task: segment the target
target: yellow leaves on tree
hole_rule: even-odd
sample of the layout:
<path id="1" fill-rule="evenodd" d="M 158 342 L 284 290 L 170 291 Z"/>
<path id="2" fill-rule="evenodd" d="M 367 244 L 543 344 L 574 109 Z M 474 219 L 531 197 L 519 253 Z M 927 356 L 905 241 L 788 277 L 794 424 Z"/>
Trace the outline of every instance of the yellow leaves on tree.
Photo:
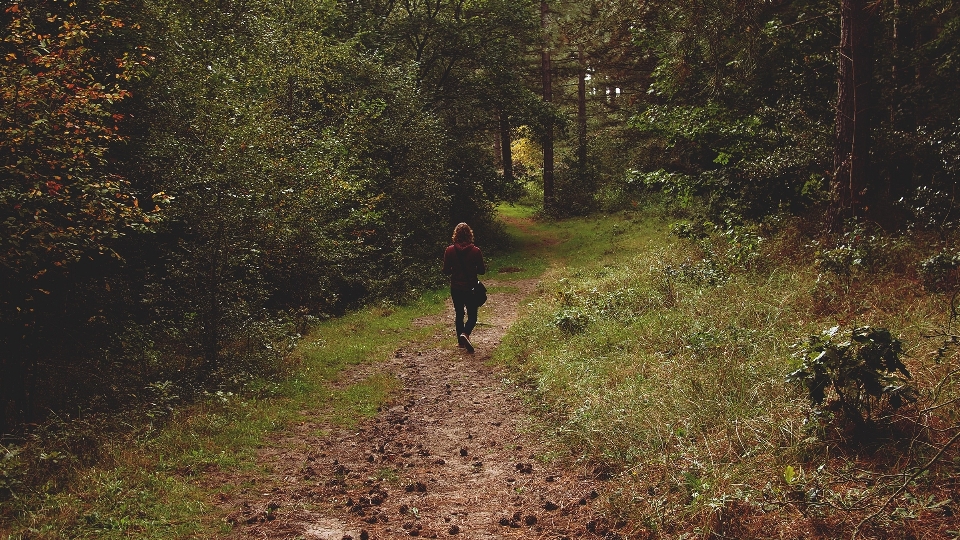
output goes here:
<path id="1" fill-rule="evenodd" d="M 117 127 L 124 117 L 111 106 L 131 96 L 130 91 L 111 81 L 130 80 L 130 70 L 142 69 L 146 55 L 133 62 L 129 53 L 112 65 L 102 63 L 99 39 L 124 23 L 103 12 L 96 16 L 64 10 L 62 14 L 38 13 L 18 3 L 4 9 L 5 35 L 0 43 L 5 60 L 0 70 L 0 163 L 0 256 L 5 267 L 33 273 L 50 266 L 62 266 L 91 253 L 111 253 L 107 242 L 132 228 L 142 227 L 150 219 L 129 193 L 128 181 L 106 171 L 106 157 L 112 145 L 122 140 Z"/>

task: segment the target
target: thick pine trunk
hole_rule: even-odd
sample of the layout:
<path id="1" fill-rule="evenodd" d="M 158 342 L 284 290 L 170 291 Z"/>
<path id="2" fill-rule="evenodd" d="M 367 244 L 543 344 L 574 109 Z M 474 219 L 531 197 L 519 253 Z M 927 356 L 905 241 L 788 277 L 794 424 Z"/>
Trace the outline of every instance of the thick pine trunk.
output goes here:
<path id="1" fill-rule="evenodd" d="M 866 7 L 867 0 L 841 0 L 841 35 L 838 86 L 838 99 L 835 123 L 834 177 L 832 183 L 832 199 L 831 216 L 834 227 L 845 219 L 863 215 L 867 209 L 865 202 L 870 141 L 870 86 L 872 58 L 869 43 L 871 17 Z"/>

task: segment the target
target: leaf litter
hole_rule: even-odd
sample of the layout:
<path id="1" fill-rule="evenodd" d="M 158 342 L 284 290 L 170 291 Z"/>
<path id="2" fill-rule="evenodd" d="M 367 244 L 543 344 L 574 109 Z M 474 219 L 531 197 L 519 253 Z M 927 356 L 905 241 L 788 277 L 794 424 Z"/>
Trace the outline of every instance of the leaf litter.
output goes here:
<path id="1" fill-rule="evenodd" d="M 552 452 L 549 443 L 537 436 L 536 420 L 524 404 L 520 389 L 508 382 L 502 368 L 491 364 L 490 355 L 518 315 L 519 307 L 536 287 L 537 279 L 489 282 L 504 292 L 493 292 L 480 314 L 480 324 L 472 335 L 477 352 L 471 355 L 456 347 L 452 334 L 452 305 L 439 316 L 414 322 L 417 326 L 441 323 L 442 330 L 423 342 L 404 346 L 380 362 L 362 364 L 343 374 L 338 385 L 363 380 L 377 373 L 388 373 L 401 382 L 401 387 L 374 417 L 348 429 L 310 418 L 268 439 L 258 453 L 259 470 L 212 474 L 206 481 L 243 487 L 219 494 L 215 504 L 225 512 L 231 528 L 224 538 L 355 540 L 418 537 L 480 539 L 519 538 L 565 539 L 611 537 L 598 503 L 601 483 L 588 465 L 578 465 L 575 459 L 544 459 Z"/>

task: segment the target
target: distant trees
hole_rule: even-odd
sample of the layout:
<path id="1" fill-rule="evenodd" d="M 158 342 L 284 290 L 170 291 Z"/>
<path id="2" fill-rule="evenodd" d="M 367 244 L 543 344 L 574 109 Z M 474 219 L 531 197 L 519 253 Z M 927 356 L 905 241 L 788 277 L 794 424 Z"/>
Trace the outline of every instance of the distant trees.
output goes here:
<path id="1" fill-rule="evenodd" d="M 555 60 L 558 85 L 576 88 L 580 43 L 585 47 L 588 141 L 596 143 L 578 172 L 599 171 L 594 187 L 587 178 L 576 181 L 597 201 L 629 200 L 650 188 L 663 189 L 682 205 L 700 201 L 705 215 L 754 217 L 781 210 L 797 211 L 816 206 L 840 220 L 850 216 L 870 217 L 895 227 L 908 217 L 908 210 L 896 201 L 909 201 L 920 187 L 950 198 L 955 189 L 956 161 L 948 157 L 957 146 L 957 115 L 947 88 L 960 81 L 955 64 L 958 7 L 944 0 L 919 4 L 808 0 L 797 2 L 646 2 L 635 10 L 591 0 L 552 3 L 564 25 L 555 30 L 570 44 L 567 54 L 555 54 L 555 58 L 571 57 L 569 73 Z M 603 77 L 616 81 L 625 98 L 617 106 L 600 107 Z M 576 100 L 557 99 L 566 115 L 583 123 Z M 559 154 L 583 156 L 579 141 L 561 145 Z M 599 141 L 620 151 L 600 152 Z"/>
<path id="2" fill-rule="evenodd" d="M 644 62 L 634 44 L 631 27 L 639 8 L 628 4 L 603 0 L 562 0 L 540 2 L 542 45 L 534 52 L 537 69 L 536 84 L 546 106 L 544 113 L 529 126 L 543 150 L 542 175 L 545 207 L 554 201 L 551 214 L 580 214 L 597 209 L 597 199 L 609 185 L 622 185 L 624 167 L 618 160 L 631 153 L 622 147 L 609 148 L 625 141 L 621 132 L 625 123 L 623 107 L 638 88 L 637 80 L 645 77 L 636 70 Z"/>
<path id="3" fill-rule="evenodd" d="M 647 99 L 640 102 L 631 124 L 642 133 L 641 139 L 659 149 L 659 156 L 653 154 L 637 167 L 633 185 L 666 188 L 682 201 L 702 200 L 707 214 L 717 216 L 726 211 L 751 218 L 784 208 L 798 209 L 820 195 L 830 177 L 828 160 L 832 155 L 833 96 L 836 86 L 832 27 L 836 20 L 827 2 L 800 3 L 722 2 L 651 6 L 637 26 L 643 46 L 655 60 Z"/>
<path id="4" fill-rule="evenodd" d="M 415 83 L 430 110 L 440 121 L 447 136 L 443 143 L 450 160 L 445 164 L 447 193 L 451 198 L 451 220 L 475 223 L 483 230 L 489 222 L 491 213 L 490 201 L 497 199 L 512 188 L 496 170 L 495 165 L 509 145 L 501 139 L 510 134 L 510 126 L 517 126 L 540 113 L 538 103 L 528 84 L 525 72 L 528 50 L 537 39 L 538 3 L 533 0 L 514 1 L 500 0 L 432 0 L 421 2 L 385 2 L 377 0 L 339 1 L 338 15 L 331 31 L 340 36 L 355 35 L 364 49 L 379 52 L 388 64 L 410 66 L 415 70 Z M 494 150 L 493 139 L 499 139 L 500 156 Z"/>

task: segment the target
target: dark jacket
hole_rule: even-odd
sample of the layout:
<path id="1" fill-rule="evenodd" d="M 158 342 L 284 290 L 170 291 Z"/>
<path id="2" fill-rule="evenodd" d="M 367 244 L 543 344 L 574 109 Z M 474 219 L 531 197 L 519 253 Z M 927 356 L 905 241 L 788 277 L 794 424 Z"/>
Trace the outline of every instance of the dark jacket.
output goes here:
<path id="1" fill-rule="evenodd" d="M 443 274 L 451 276 L 451 289 L 471 290 L 478 280 L 477 275 L 485 273 L 485 267 L 481 250 L 472 243 L 462 244 L 457 243 L 446 248 L 443 259 Z"/>

